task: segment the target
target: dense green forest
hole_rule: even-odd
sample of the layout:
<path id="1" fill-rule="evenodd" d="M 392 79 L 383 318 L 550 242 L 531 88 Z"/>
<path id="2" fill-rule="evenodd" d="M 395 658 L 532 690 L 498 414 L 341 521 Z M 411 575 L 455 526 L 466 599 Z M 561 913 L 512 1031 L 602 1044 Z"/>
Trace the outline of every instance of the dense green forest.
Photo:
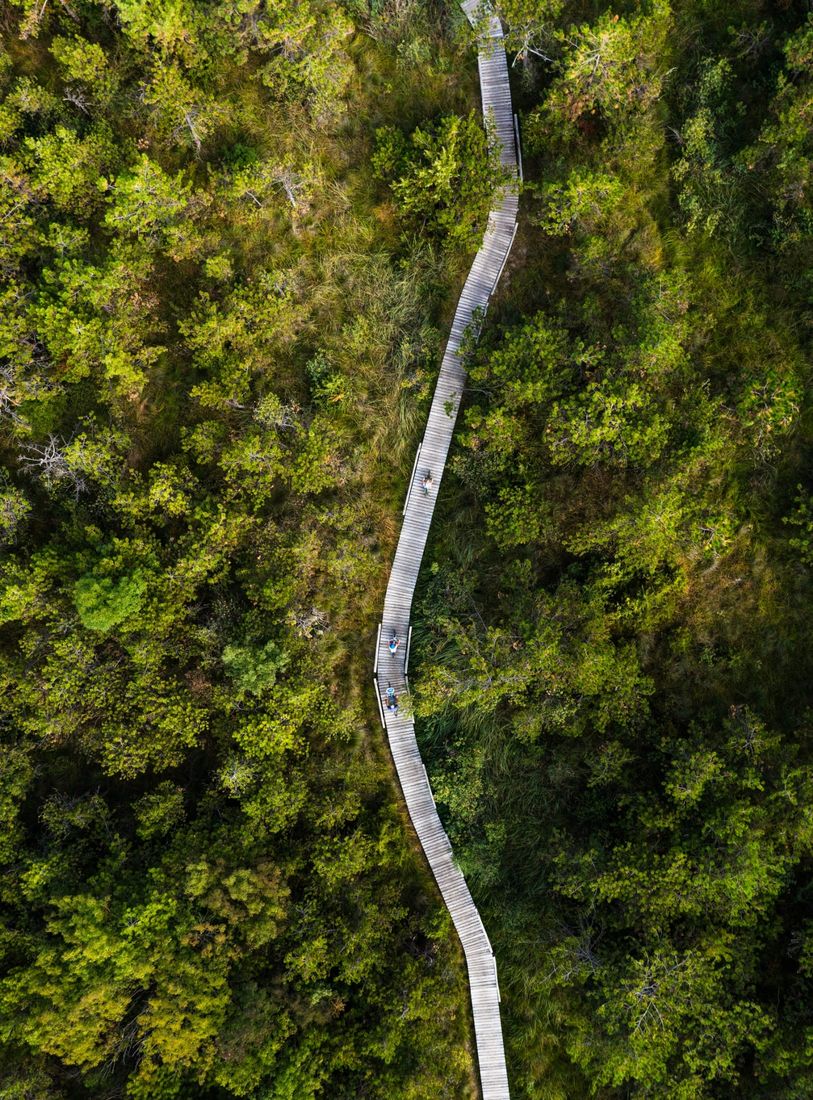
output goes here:
<path id="1" fill-rule="evenodd" d="M 476 59 L 467 22 L 455 6 L 335 4 L 316 0 L 24 0 L 0 5 L 0 267 L 3 275 L 0 314 L 0 738 L 0 1095 L 9 1100 L 80 1097 L 456 1098 L 473 1095 L 467 988 L 450 922 L 404 826 L 369 687 L 372 646 L 401 495 L 469 244 L 480 233 L 494 173 L 476 114 Z M 449 218 L 461 189 L 470 201 L 469 221 Z"/>
<path id="2" fill-rule="evenodd" d="M 479 117 L 472 33 L 451 0 L 0 0 L 0 1096 L 10 1100 L 258 1098 L 265 1100 L 465 1100 L 476 1096 L 464 967 L 451 928 L 406 825 L 369 689 L 370 657 L 402 499 L 457 292 L 499 178 Z M 526 168 L 518 239 L 478 350 L 418 594 L 412 664 L 418 732 L 441 813 L 497 951 L 512 1091 L 517 1100 L 754 1098 L 804 1100 L 813 1095 L 813 464 L 810 376 L 813 111 L 813 20 L 803 0 L 682 0 L 629 3 L 501 0 Z"/>
<path id="3" fill-rule="evenodd" d="M 423 574 L 413 665 L 419 738 L 447 827 L 492 937 L 500 969 L 513 1095 L 524 1099 L 597 1097 L 801 1099 L 813 1095 L 813 641 L 813 461 L 810 387 L 813 107 L 813 25 L 807 3 L 693 0 L 616 5 L 504 0 L 526 156 L 521 228 L 500 301 L 472 363 L 467 407 Z"/>

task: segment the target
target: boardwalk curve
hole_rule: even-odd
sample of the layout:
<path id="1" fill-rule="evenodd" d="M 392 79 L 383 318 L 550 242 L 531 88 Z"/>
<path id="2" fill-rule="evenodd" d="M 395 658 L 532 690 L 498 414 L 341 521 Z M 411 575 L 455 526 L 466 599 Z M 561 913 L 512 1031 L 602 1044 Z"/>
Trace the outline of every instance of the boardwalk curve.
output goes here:
<path id="1" fill-rule="evenodd" d="M 413 719 L 387 709 L 386 688 L 391 685 L 398 697 L 408 690 L 407 675 L 409 624 L 415 587 L 465 383 L 465 371 L 459 348 L 466 330 L 479 325 L 502 272 L 516 233 L 518 150 L 501 22 L 478 0 L 465 0 L 461 7 L 478 33 L 478 60 L 483 112 L 500 147 L 500 159 L 512 179 L 497 195 L 481 248 L 477 253 L 459 299 L 424 434 L 410 480 L 404 512 L 404 519 L 387 589 L 382 620 L 377 639 L 374 676 L 379 708 L 410 817 L 461 941 L 467 965 L 482 1095 L 483 1100 L 510 1100 L 499 1008 L 500 999 L 496 963 L 488 937 L 464 878 L 453 859 L 452 847 L 441 824 L 418 747 Z M 388 643 L 393 634 L 403 640 L 396 653 L 391 655 Z M 422 481 L 429 470 L 434 482 L 428 495 L 423 492 Z"/>

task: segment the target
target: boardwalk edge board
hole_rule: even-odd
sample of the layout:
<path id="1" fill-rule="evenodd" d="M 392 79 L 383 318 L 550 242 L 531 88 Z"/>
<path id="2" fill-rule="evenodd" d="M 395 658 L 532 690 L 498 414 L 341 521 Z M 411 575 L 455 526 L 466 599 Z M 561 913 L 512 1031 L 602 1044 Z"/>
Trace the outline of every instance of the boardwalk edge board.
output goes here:
<path id="1" fill-rule="evenodd" d="M 408 696 L 406 665 L 411 637 L 410 617 L 414 592 L 465 382 L 465 370 L 461 346 L 468 331 L 477 336 L 492 294 L 504 268 L 516 233 L 518 201 L 518 129 L 513 112 L 501 22 L 481 0 L 466 0 L 461 6 L 478 36 L 478 59 L 483 115 L 510 181 L 497 193 L 483 241 L 460 296 L 444 354 L 423 440 L 416 453 L 403 511 L 404 518 L 386 593 L 382 621 L 378 630 L 373 678 L 379 713 L 386 733 L 410 818 L 457 931 L 467 964 L 482 1100 L 510 1100 L 499 1006 L 500 1000 L 496 963 L 487 933 L 438 816 L 428 777 L 418 749 L 413 719 L 403 705 Z M 399 639 L 393 654 L 389 649 L 392 637 Z M 387 688 L 394 689 L 395 701 L 387 697 Z M 432 484 L 425 488 L 424 479 L 431 473 Z"/>

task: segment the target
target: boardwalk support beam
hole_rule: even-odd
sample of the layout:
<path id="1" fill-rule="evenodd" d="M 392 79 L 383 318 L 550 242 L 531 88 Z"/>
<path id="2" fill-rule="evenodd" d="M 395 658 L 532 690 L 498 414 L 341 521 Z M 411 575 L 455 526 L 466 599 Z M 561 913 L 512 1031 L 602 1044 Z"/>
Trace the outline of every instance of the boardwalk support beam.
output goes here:
<path id="1" fill-rule="evenodd" d="M 419 442 L 414 461 L 412 470 L 408 484 L 406 497 L 402 512 L 405 516 L 409 501 L 411 490 L 414 483 L 418 463 L 422 447 L 422 443 Z"/>
<path id="2" fill-rule="evenodd" d="M 520 182 L 524 182 L 520 135 L 518 117 L 515 113 L 514 116 L 514 124 L 516 148 L 518 163 L 518 170 Z"/>

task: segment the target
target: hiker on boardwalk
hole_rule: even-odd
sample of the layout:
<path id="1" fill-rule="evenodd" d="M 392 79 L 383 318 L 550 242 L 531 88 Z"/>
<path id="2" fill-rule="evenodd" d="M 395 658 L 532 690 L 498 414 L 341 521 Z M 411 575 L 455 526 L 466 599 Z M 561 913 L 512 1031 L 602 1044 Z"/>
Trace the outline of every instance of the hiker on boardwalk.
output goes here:
<path id="1" fill-rule="evenodd" d="M 428 471 L 422 480 L 421 484 L 424 495 L 427 496 L 434 483 L 431 471 Z"/>
<path id="2" fill-rule="evenodd" d="M 387 709 L 392 712 L 397 716 L 398 711 L 397 698 L 395 691 L 391 684 L 386 688 Z"/>
<path id="3" fill-rule="evenodd" d="M 394 632 L 388 644 L 389 651 L 391 655 L 395 655 L 400 645 L 401 639 Z"/>

